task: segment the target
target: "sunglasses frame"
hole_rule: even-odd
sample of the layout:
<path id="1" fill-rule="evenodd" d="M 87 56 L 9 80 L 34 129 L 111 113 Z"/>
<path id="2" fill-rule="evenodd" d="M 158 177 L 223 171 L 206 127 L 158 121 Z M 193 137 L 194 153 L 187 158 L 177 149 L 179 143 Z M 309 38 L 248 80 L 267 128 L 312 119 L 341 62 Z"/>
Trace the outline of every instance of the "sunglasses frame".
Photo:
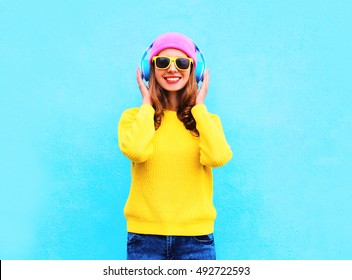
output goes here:
<path id="1" fill-rule="evenodd" d="M 164 70 L 168 69 L 171 65 L 172 62 L 174 62 L 175 67 L 180 71 L 186 71 L 190 69 L 191 65 L 193 65 L 193 60 L 192 58 L 184 57 L 178 57 L 160 56 L 154 56 L 152 59 L 153 62 L 156 68 L 160 70 Z M 189 65 L 187 69 L 182 69 L 177 66 L 176 60 L 181 58 L 189 60 Z M 156 59 L 158 58 L 168 58 L 170 61 L 168 65 L 164 68 L 158 67 L 156 64 Z"/>

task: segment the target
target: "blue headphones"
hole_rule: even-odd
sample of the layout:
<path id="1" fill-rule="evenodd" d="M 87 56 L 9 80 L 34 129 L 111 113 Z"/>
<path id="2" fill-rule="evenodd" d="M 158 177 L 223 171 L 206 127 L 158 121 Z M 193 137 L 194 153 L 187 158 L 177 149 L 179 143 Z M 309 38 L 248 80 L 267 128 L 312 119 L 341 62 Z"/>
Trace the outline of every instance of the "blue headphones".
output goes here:
<path id="1" fill-rule="evenodd" d="M 141 74 L 142 78 L 146 81 L 149 81 L 150 75 L 150 68 L 148 52 L 152 48 L 154 41 L 146 50 L 143 54 L 140 61 L 140 66 Z M 201 61 L 197 60 L 195 72 L 197 84 L 201 81 L 203 81 L 204 73 L 206 69 L 206 62 L 205 58 L 203 54 L 196 44 L 195 43 L 196 51 L 201 59 Z"/>

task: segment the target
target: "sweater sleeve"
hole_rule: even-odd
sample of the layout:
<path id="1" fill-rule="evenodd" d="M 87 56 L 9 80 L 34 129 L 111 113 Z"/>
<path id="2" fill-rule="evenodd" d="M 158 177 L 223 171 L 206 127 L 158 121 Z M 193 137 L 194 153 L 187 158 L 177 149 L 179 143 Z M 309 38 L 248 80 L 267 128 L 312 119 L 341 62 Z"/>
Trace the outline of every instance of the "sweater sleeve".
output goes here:
<path id="1" fill-rule="evenodd" d="M 200 163 L 206 166 L 215 167 L 223 166 L 230 160 L 232 156 L 232 152 L 230 147 L 226 140 L 221 123 L 220 118 L 216 115 L 208 113 L 206 106 L 203 104 L 198 104 L 192 108 L 192 114 L 196 121 L 196 127 L 200 134 L 199 138 L 200 138 L 199 144 L 200 150 Z"/>
<path id="2" fill-rule="evenodd" d="M 138 163 L 146 161 L 153 152 L 153 147 L 152 143 L 153 137 L 155 133 L 154 122 L 154 110 L 152 106 L 146 104 L 138 108 L 132 108 L 124 111 L 120 119 L 118 126 L 118 140 L 120 149 L 123 154 L 131 160 Z"/>

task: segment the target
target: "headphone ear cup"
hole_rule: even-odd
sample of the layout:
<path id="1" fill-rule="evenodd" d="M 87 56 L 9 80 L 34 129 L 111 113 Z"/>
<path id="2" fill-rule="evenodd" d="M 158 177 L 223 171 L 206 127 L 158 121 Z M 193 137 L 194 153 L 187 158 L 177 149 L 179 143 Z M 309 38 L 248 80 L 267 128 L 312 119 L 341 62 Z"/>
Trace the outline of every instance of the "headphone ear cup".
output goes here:
<path id="1" fill-rule="evenodd" d="M 141 62 L 140 68 L 142 77 L 145 81 L 149 81 L 150 73 L 150 69 L 149 60 L 147 59 L 143 59 Z"/>
<path id="2" fill-rule="evenodd" d="M 199 61 L 196 66 L 195 72 L 197 84 L 198 83 L 201 81 L 203 81 L 204 75 L 204 70 L 205 66 L 203 62 Z"/>

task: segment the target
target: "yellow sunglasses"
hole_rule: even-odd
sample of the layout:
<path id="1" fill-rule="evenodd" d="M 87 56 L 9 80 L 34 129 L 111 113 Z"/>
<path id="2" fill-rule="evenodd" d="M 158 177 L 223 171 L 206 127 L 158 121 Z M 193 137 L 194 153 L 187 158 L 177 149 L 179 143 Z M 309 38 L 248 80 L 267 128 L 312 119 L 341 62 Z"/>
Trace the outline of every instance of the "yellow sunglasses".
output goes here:
<path id="1" fill-rule="evenodd" d="M 154 56 L 152 60 L 155 64 L 155 66 L 157 69 L 164 70 L 170 67 L 172 61 L 174 64 L 178 70 L 183 71 L 188 70 L 193 63 L 193 59 L 186 57 L 176 57 L 158 56 Z"/>

